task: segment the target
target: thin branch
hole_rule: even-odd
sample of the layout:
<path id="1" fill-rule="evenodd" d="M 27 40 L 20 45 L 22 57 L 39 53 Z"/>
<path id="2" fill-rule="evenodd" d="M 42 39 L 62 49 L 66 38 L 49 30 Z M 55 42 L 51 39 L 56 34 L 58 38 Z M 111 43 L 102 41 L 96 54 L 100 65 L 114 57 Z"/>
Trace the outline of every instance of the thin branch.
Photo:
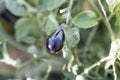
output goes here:
<path id="1" fill-rule="evenodd" d="M 45 79 L 47 80 L 48 76 L 49 76 L 51 71 L 52 71 L 52 66 L 50 65 L 49 64 L 48 69 L 44 78 Z"/>
<path id="2" fill-rule="evenodd" d="M 112 64 L 113 68 L 114 80 L 117 80 L 117 76 L 115 66 L 115 62 L 116 58 L 114 56 L 113 63 Z"/>
<path id="3" fill-rule="evenodd" d="M 100 6 L 106 20 L 104 20 L 107 28 L 108 28 L 109 34 L 110 32 L 111 39 L 112 41 L 115 40 L 115 35 L 113 31 L 109 22 L 109 20 L 107 16 L 106 12 L 101 2 L 101 0 L 98 0 L 98 2 Z M 115 55 L 113 59 L 112 57 L 113 63 L 112 64 L 113 68 L 114 80 L 117 80 L 117 76 L 115 66 L 115 58 L 116 60 Z"/>
<path id="4" fill-rule="evenodd" d="M 99 1 L 100 8 L 102 5 L 102 9 L 101 9 L 103 13 L 102 15 L 101 11 L 99 11 L 97 4 L 96 6 L 93 0 L 89 0 L 90 3 L 93 8 L 100 17 L 102 17 L 102 19 L 106 26 L 110 34 L 111 38 L 111 40 L 115 40 L 116 37 L 115 36 L 113 31 L 109 22 L 109 20 L 107 16 L 104 8 L 101 2 L 101 0 L 97 0 Z"/>
<path id="5" fill-rule="evenodd" d="M 73 0 L 70 0 L 70 1 L 67 12 L 66 25 L 68 25 L 70 19 L 71 11 L 73 4 Z"/>
<path id="6" fill-rule="evenodd" d="M 112 57 L 108 56 L 103 58 L 102 59 L 95 63 L 91 66 L 88 68 L 84 69 L 84 71 L 85 72 L 81 73 L 81 75 L 88 74 L 90 70 L 91 70 L 97 66 L 100 66 L 100 64 L 111 59 L 111 58 Z"/>
<path id="7" fill-rule="evenodd" d="M 107 16 L 106 12 L 101 2 L 101 0 L 98 0 L 98 2 L 104 15 L 106 19 L 108 19 Z"/>
<path id="8" fill-rule="evenodd" d="M 106 12 L 101 2 L 101 0 L 98 0 L 98 2 L 100 6 L 102 11 L 105 18 L 104 22 L 105 22 L 107 28 L 110 34 L 112 42 L 114 39 L 115 41 L 115 35 L 113 31 L 109 22 L 109 20 L 107 16 Z"/>
<path id="9" fill-rule="evenodd" d="M 117 55 L 114 56 L 120 61 L 120 57 Z"/>

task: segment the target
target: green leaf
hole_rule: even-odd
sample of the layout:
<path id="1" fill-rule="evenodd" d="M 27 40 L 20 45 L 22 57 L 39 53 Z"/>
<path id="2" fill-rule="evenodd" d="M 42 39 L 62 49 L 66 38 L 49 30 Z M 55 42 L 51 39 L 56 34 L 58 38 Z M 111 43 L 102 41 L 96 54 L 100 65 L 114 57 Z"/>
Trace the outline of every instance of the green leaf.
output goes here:
<path id="1" fill-rule="evenodd" d="M 49 35 L 54 31 L 56 30 L 58 26 L 59 26 L 57 21 L 53 15 L 51 14 L 46 18 L 45 23 L 45 29 L 48 35 Z"/>
<path id="2" fill-rule="evenodd" d="M 80 28 L 87 29 L 93 27 L 98 24 L 97 19 L 98 21 L 97 17 L 94 12 L 90 11 L 87 11 L 80 13 L 76 16 L 74 17 L 72 21 L 74 25 L 75 25 Z"/>
<path id="3" fill-rule="evenodd" d="M 66 43 L 67 43 L 69 48 L 71 48 L 75 47 L 80 40 L 80 38 L 79 29 L 76 27 L 72 27 L 74 28 L 67 28 L 65 31 L 66 39 Z"/>
<path id="4" fill-rule="evenodd" d="M 51 10 L 52 10 L 62 5 L 66 0 L 39 0 L 38 3 L 38 8 L 40 11 Z"/>
<path id="5" fill-rule="evenodd" d="M 21 42 L 25 42 L 33 44 L 35 42 L 35 38 L 39 37 L 40 33 L 39 29 L 37 25 L 37 21 L 33 18 L 22 18 L 18 20 L 15 25 L 16 33 L 16 40 Z"/>
<path id="6" fill-rule="evenodd" d="M 5 0 L 6 8 L 13 14 L 17 16 L 25 16 L 29 14 L 26 7 L 22 4 L 18 3 L 18 0 Z"/>

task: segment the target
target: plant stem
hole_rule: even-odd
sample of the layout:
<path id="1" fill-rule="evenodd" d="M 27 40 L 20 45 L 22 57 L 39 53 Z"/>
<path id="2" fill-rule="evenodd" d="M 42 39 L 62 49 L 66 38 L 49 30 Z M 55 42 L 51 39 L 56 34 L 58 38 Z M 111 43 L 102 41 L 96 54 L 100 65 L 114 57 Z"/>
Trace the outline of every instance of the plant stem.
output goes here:
<path id="1" fill-rule="evenodd" d="M 108 20 L 108 17 L 105 21 L 105 19 L 103 20 L 110 34 L 111 38 L 111 39 L 113 42 L 116 38 L 114 33 Z"/>
<path id="2" fill-rule="evenodd" d="M 50 65 L 49 64 L 48 69 L 44 78 L 45 79 L 47 80 L 48 76 L 49 76 L 51 71 L 52 71 L 52 66 Z"/>
<path id="3" fill-rule="evenodd" d="M 70 0 L 68 8 L 67 16 L 66 21 L 66 25 L 68 25 L 70 20 L 71 12 L 71 11 L 73 4 L 73 0 Z M 73 51 L 73 55 L 75 60 L 78 64 L 80 67 L 81 65 L 81 63 L 75 51 L 75 54 Z"/>
<path id="4" fill-rule="evenodd" d="M 111 58 L 112 57 L 108 56 L 103 58 L 102 59 L 95 63 L 91 66 L 88 68 L 84 69 L 84 71 L 85 72 L 81 73 L 81 75 L 88 74 L 90 70 L 91 70 L 97 66 L 100 66 L 100 64 L 111 59 Z"/>
<path id="5" fill-rule="evenodd" d="M 109 20 L 107 16 L 106 12 L 101 2 L 101 0 L 98 0 L 98 2 L 100 6 L 102 11 L 105 18 L 104 21 L 109 32 L 111 36 L 111 39 L 112 41 L 115 40 L 115 36 L 113 31 L 109 22 Z"/>
<path id="6" fill-rule="evenodd" d="M 70 0 L 70 1 L 67 12 L 66 25 L 68 25 L 70 19 L 72 6 L 73 6 L 73 0 Z"/>
<path id="7" fill-rule="evenodd" d="M 110 34 L 111 39 L 112 41 L 115 40 L 115 36 L 113 31 L 109 22 L 109 20 L 107 16 L 103 6 L 102 5 L 100 0 L 98 0 L 99 2 L 99 4 L 103 13 L 102 15 L 101 10 L 100 12 L 97 6 L 96 6 L 93 0 L 89 0 L 90 2 L 90 3 L 98 15 L 102 17 L 102 19 L 106 26 Z"/>
<path id="8" fill-rule="evenodd" d="M 105 19 L 104 19 L 106 26 L 107 27 L 109 32 L 111 36 L 111 39 L 112 41 L 115 40 L 115 36 L 113 31 L 109 22 L 109 20 L 107 16 L 106 12 L 101 2 L 101 0 L 98 0 L 98 2 L 104 15 Z M 111 59 L 113 60 L 112 64 L 113 68 L 114 80 L 117 80 L 117 76 L 115 66 L 115 62 L 116 58 L 115 57 Z"/>
<path id="9" fill-rule="evenodd" d="M 114 80 L 117 80 L 117 75 L 115 65 L 116 58 L 114 56 L 112 64 L 113 68 Z"/>

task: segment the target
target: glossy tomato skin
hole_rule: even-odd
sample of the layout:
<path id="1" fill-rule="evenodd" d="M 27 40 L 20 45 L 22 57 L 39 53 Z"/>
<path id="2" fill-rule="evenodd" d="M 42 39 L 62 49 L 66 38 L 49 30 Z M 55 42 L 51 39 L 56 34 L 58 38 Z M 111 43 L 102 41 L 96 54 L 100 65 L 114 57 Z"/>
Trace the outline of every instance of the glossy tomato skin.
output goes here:
<path id="1" fill-rule="evenodd" d="M 46 43 L 46 47 L 48 52 L 52 54 L 56 53 L 57 52 L 63 48 L 65 37 L 64 30 L 62 29 L 58 30 L 57 30 L 54 32 L 49 36 L 48 37 Z"/>

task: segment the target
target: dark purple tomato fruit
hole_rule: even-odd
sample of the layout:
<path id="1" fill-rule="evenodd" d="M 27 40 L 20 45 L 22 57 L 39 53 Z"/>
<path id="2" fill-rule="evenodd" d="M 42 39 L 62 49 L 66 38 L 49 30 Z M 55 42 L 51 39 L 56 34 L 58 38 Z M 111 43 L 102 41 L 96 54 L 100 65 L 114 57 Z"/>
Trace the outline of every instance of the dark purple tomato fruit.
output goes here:
<path id="1" fill-rule="evenodd" d="M 57 52 L 63 48 L 63 46 L 65 38 L 64 30 L 62 29 L 58 30 L 57 30 L 54 32 L 49 36 L 48 37 L 46 42 L 46 46 L 47 50 L 49 53 L 53 53 L 53 54 Z"/>

